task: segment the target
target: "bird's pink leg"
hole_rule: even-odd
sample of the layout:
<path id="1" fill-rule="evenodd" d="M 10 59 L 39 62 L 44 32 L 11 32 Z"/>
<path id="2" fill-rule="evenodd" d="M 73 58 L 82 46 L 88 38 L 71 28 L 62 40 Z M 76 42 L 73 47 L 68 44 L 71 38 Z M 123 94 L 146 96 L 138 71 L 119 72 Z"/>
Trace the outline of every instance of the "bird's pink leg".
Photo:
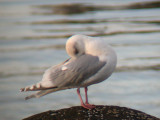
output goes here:
<path id="1" fill-rule="evenodd" d="M 88 88 L 87 87 L 83 88 L 85 89 L 85 96 L 86 100 L 85 105 L 89 106 L 93 108 L 95 108 L 95 106 L 90 104 L 89 105 L 88 98 L 88 93 L 87 95 Z"/>
<path id="2" fill-rule="evenodd" d="M 80 94 L 80 88 L 77 88 L 77 93 L 79 97 L 81 104 L 81 106 L 87 109 L 92 109 L 92 107 L 84 104 L 84 103 Z"/>
<path id="3" fill-rule="evenodd" d="M 87 87 L 83 88 L 85 89 L 85 96 L 86 100 L 85 104 L 89 104 L 88 99 L 88 93 L 87 95 L 88 88 Z"/>

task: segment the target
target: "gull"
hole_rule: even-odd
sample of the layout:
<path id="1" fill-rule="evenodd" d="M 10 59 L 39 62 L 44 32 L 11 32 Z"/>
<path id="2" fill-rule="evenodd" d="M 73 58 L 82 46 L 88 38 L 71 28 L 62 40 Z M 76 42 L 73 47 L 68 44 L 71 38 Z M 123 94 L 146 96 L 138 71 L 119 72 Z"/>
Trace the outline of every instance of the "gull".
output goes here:
<path id="1" fill-rule="evenodd" d="M 81 35 L 77 34 L 79 35 L 74 35 L 69 38 L 66 43 L 66 50 L 70 58 L 65 61 L 64 62 L 57 65 L 53 66 L 46 70 L 41 81 L 33 85 L 22 88 L 21 89 L 22 92 L 29 91 L 39 91 L 27 97 L 24 99 L 38 98 L 47 94 L 61 90 L 69 89 L 73 88 L 77 88 L 77 93 L 79 97 L 81 104 L 82 107 L 89 109 L 91 109 L 95 107 L 94 105 L 89 104 L 88 99 L 87 91 L 88 91 L 87 87 L 91 85 L 99 83 L 107 79 L 113 72 L 116 66 L 117 62 L 117 56 L 113 48 L 104 41 L 97 37 L 92 37 L 84 35 Z M 80 88 L 84 88 L 85 92 L 85 100 L 86 98 L 85 104 L 83 101 L 80 92 Z"/>

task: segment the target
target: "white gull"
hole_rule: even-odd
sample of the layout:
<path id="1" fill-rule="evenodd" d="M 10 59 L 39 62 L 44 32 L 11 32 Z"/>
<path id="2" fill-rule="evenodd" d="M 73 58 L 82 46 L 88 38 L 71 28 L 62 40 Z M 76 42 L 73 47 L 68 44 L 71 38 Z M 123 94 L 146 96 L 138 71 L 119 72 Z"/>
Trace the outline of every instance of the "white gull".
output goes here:
<path id="1" fill-rule="evenodd" d="M 27 97 L 24 99 L 37 98 L 38 98 L 47 94 L 61 90 L 73 88 L 77 88 L 77 93 L 80 99 L 81 103 L 81 104 L 84 108 L 91 109 L 95 107 L 94 105 L 90 105 L 88 102 L 87 91 L 87 87 L 90 85 L 98 83 L 103 81 L 107 79 L 113 72 L 116 66 L 117 61 L 117 57 L 115 51 L 107 44 L 99 38 L 86 36 L 84 35 L 75 35 L 71 37 L 67 40 L 66 46 L 66 50 L 70 58 L 65 61 L 62 63 L 52 67 L 45 71 L 45 72 L 42 79 L 43 80 L 38 83 L 21 89 L 21 91 L 38 91 L 38 92 Z M 80 94 L 80 88 L 81 88 L 84 87 L 85 91 L 85 96 L 86 100 L 85 103 L 84 103 Z"/>

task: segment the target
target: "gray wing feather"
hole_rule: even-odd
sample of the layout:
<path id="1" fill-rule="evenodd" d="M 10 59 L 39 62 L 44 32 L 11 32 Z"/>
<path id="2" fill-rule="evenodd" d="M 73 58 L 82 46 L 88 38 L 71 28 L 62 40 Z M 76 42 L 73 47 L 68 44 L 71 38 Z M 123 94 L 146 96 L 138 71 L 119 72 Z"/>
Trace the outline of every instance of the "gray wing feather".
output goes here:
<path id="1" fill-rule="evenodd" d="M 67 69 L 65 70 L 60 69 L 63 67 L 60 67 L 55 70 L 54 68 L 53 72 L 51 69 L 50 79 L 51 77 L 54 83 L 58 87 L 71 87 L 80 86 L 82 82 L 86 80 L 90 77 L 98 72 L 106 63 L 107 62 L 104 62 L 100 61 L 98 57 L 90 55 L 83 55 L 76 59 L 71 59 L 71 60 L 67 62 L 69 63 L 65 65 Z"/>

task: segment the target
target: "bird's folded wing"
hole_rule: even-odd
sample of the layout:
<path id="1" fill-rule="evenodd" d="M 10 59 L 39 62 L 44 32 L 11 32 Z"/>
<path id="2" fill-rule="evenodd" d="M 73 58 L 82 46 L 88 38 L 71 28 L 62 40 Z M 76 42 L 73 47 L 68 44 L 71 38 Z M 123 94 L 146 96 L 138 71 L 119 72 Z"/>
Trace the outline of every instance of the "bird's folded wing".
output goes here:
<path id="1" fill-rule="evenodd" d="M 63 65 L 64 66 L 58 66 L 60 67 L 55 70 L 54 68 L 54 70 L 50 69 L 50 79 L 52 79 L 51 82 L 52 80 L 55 86 L 56 84 L 56 87 L 71 87 L 80 86 L 82 82 L 83 82 L 97 73 L 106 63 L 107 62 L 104 62 L 100 61 L 98 57 L 96 56 L 89 55 L 85 54 L 87 55 L 83 55 L 76 59 L 71 59 L 68 63 Z"/>

